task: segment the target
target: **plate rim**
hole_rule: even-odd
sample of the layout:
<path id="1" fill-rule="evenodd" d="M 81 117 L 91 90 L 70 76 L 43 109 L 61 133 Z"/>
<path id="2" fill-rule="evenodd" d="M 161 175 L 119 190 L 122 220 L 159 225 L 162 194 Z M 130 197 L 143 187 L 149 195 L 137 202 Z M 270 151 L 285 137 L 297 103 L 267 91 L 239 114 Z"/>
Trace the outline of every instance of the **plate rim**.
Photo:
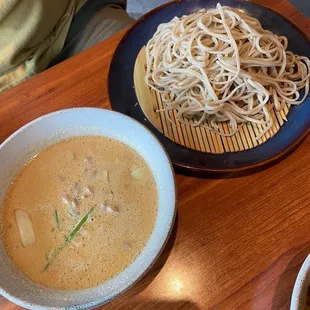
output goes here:
<path id="1" fill-rule="evenodd" d="M 279 162 L 294 151 L 304 140 L 310 132 L 310 126 L 300 137 L 284 150 L 273 156 L 260 162 L 247 165 L 243 167 L 229 168 L 217 169 L 219 168 L 212 168 L 201 165 L 195 165 L 195 166 L 178 161 L 171 158 L 167 150 L 166 150 L 172 163 L 178 168 L 197 173 L 214 173 L 218 175 L 230 173 L 232 174 L 240 172 L 241 173 L 254 171 L 261 168 L 271 166 Z M 135 27 L 141 23 L 150 16 L 159 11 L 174 4 L 185 2 L 187 0 L 174 0 L 167 3 L 165 3 L 151 10 L 139 18 L 129 27 L 121 38 L 114 51 L 108 68 L 107 85 L 107 92 L 109 104 L 114 112 L 110 93 L 111 85 L 110 79 L 111 73 L 111 66 L 115 59 L 119 49 L 122 43 Z M 257 5 L 278 15 L 293 26 L 305 39 L 310 45 L 310 37 L 292 20 L 273 8 L 271 8 L 264 4 L 259 3 L 254 0 L 236 0 L 242 3 L 249 3 Z M 303 15 L 297 8 L 296 10 Z M 157 130 L 157 127 L 152 126 Z M 310 91 L 308 95 L 310 98 Z M 161 132 L 160 134 L 164 136 Z"/>

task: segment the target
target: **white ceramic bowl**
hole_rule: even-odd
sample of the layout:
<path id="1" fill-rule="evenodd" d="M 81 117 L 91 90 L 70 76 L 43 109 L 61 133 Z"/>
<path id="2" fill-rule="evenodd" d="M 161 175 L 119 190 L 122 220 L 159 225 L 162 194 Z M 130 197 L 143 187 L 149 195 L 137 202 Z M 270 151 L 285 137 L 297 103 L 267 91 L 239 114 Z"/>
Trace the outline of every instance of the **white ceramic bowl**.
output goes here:
<path id="1" fill-rule="evenodd" d="M 306 309 L 306 300 L 308 287 L 310 286 L 310 255 L 308 255 L 308 256 L 302 265 L 297 277 L 295 283 L 291 300 L 291 304 L 290 309 L 293 310 L 302 310 Z"/>
<path id="2" fill-rule="evenodd" d="M 147 162 L 155 177 L 159 195 L 159 204 L 158 213 L 154 230 L 148 243 L 136 260 L 117 276 L 97 287 L 85 290 L 75 291 L 64 291 L 45 288 L 34 283 L 22 275 L 11 263 L 4 249 L 2 242 L 0 240 L 0 294 L 16 304 L 29 309 L 88 309 L 108 302 L 125 291 L 141 278 L 154 262 L 159 255 L 165 244 L 172 228 L 174 221 L 176 209 L 176 195 L 173 171 L 170 161 L 164 149 L 155 137 L 144 126 L 132 119 L 122 114 L 102 109 L 86 108 L 78 108 L 59 111 L 43 116 L 29 123 L 10 136 L 0 147 L 0 204 L 8 186 L 21 166 L 42 149 L 61 140 L 74 136 L 89 135 L 103 135 L 124 142 L 139 152 Z"/>

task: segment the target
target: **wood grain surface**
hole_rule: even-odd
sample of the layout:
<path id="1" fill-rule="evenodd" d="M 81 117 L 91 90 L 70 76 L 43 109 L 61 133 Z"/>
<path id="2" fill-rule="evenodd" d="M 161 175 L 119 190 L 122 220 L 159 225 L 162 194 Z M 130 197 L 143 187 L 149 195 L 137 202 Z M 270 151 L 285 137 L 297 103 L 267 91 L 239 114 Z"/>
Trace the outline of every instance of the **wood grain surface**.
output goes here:
<path id="1" fill-rule="evenodd" d="M 202 310 L 207 309 L 249 309 L 253 310 L 278 309 L 288 309 L 294 282 L 301 264 L 310 251 L 310 136 L 294 153 L 277 165 L 262 172 L 241 178 L 229 179 L 202 179 L 186 177 L 181 175 L 176 176 L 178 191 L 178 217 L 171 237 L 163 253 L 155 265 L 145 277 L 128 292 L 102 308 L 110 310 L 127 309 L 161 309 L 165 310 L 182 309 Z M 1 124 L 0 137 L 1 142 L 22 125 L 39 116 L 60 109 L 81 106 L 91 106 L 109 108 L 107 96 L 107 80 L 108 68 L 111 57 L 123 33 L 120 33 L 84 52 L 40 74 L 19 86 L 0 95 L 0 120 Z M 310 21 L 285 0 L 261 0 L 260 2 L 279 11 L 293 21 L 310 36 Z M 0 310 L 15 310 L 20 308 L 0 297 Z"/>

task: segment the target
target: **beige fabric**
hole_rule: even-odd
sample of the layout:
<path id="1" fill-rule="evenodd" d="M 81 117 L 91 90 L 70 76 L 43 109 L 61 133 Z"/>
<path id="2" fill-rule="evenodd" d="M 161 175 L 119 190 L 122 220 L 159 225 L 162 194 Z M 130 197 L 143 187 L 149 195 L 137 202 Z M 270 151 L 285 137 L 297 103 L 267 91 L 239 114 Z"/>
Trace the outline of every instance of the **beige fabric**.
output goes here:
<path id="1" fill-rule="evenodd" d="M 76 8 L 76 12 L 78 12 L 80 9 L 88 0 L 78 0 Z"/>
<path id="2" fill-rule="evenodd" d="M 62 49 L 75 9 L 75 0 L 0 0 L 0 92 L 19 83 L 31 76 L 47 68 L 50 62 Z"/>

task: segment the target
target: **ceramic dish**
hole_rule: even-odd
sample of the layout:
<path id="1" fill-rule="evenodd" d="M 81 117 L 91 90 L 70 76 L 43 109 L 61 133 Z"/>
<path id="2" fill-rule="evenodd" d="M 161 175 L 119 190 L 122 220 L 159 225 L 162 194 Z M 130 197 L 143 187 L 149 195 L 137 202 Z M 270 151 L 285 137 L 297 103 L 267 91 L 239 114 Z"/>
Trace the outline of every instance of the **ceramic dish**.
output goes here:
<path id="1" fill-rule="evenodd" d="M 248 150 L 230 153 L 214 154 L 196 151 L 177 144 L 167 138 L 161 133 L 147 120 L 140 107 L 134 90 L 133 72 L 136 59 L 140 50 L 154 34 L 159 24 L 170 21 L 173 17 L 192 13 L 202 8 L 216 7 L 218 0 L 185 0 L 171 2 L 152 11 L 141 18 L 127 33 L 123 38 L 115 52 L 110 68 L 109 77 L 109 97 L 113 109 L 131 116 L 148 127 L 164 145 L 172 161 L 175 166 L 194 173 L 233 174 L 238 174 L 250 172 L 271 164 L 281 159 L 296 147 L 308 133 L 310 126 L 310 95 L 302 105 L 291 107 L 287 120 L 276 135 L 263 144 Z M 288 49 L 297 54 L 310 57 L 310 43 L 304 34 L 300 31 L 287 19 L 275 12 L 258 4 L 246 1 L 230 0 L 221 0 L 221 4 L 246 10 L 249 14 L 260 21 L 263 27 L 275 33 L 287 36 L 289 43 Z"/>
<path id="2" fill-rule="evenodd" d="M 0 294 L 20 306 L 31 309 L 88 309 L 108 302 L 125 291 L 142 277 L 154 262 L 164 247 L 173 225 L 175 214 L 175 185 L 172 167 L 166 153 L 160 143 L 145 127 L 128 117 L 119 113 L 101 109 L 85 108 L 77 108 L 52 113 L 34 120 L 17 131 L 0 146 L 0 182 L 1 186 L 0 203 L 8 186 L 19 169 L 25 163 L 42 149 L 61 140 L 71 137 L 86 135 L 100 135 L 107 136 L 125 143 L 139 152 L 146 161 L 153 173 L 156 180 L 159 198 L 158 212 L 154 229 L 150 239 L 146 246 L 136 260 L 117 276 L 97 287 L 79 291 L 64 291 L 45 288 L 32 282 L 21 274 L 11 263 L 0 239 Z"/>
<path id="3" fill-rule="evenodd" d="M 293 310 L 305 310 L 310 309 L 310 300 L 307 301 L 307 297 L 309 300 L 309 294 L 308 290 L 310 289 L 310 255 L 308 255 L 308 256 L 304 262 L 298 274 L 294 287 L 292 296 L 290 309 Z"/>

